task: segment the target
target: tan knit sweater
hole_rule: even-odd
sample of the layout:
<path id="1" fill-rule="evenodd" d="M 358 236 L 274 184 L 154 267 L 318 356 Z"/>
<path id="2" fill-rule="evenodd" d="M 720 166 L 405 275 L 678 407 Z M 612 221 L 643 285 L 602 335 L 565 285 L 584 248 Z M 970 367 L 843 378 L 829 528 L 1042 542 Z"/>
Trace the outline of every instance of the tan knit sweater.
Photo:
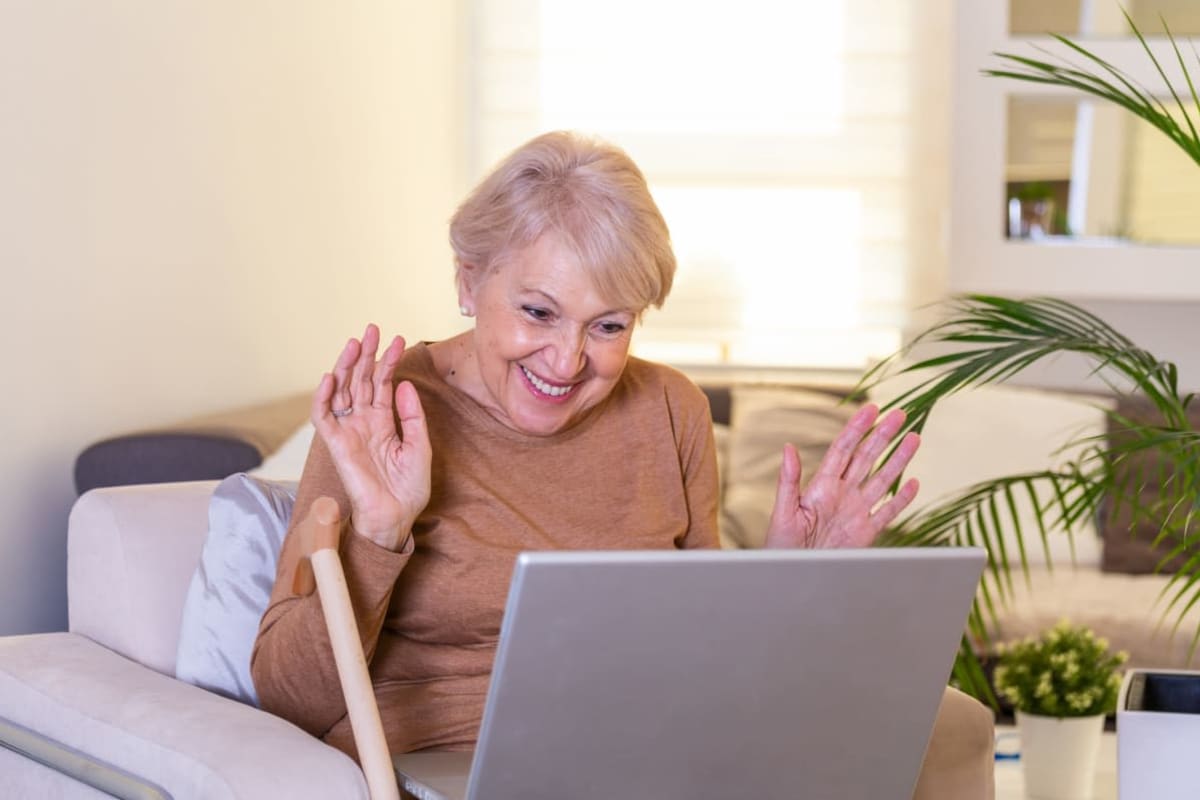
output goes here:
<path id="1" fill-rule="evenodd" d="M 466 749 L 475 744 L 512 568 L 519 551 L 559 549 L 653 549 L 716 546 L 718 480 L 710 416 L 704 396 L 687 378 L 670 368 L 631 358 L 611 395 L 573 427 L 548 438 L 525 436 L 500 424 L 468 396 L 441 380 L 426 346 L 416 346 L 405 354 L 396 379 L 412 380 L 421 398 L 433 447 L 431 500 L 413 528 L 413 538 L 403 552 L 390 552 L 345 529 L 341 554 L 389 745 L 393 754 L 423 749 Z M 294 536 L 284 542 L 271 603 L 263 617 L 252 660 L 252 672 L 262 706 L 354 756 L 352 736 L 317 595 L 301 598 L 290 593 L 297 557 Z M 327 450 L 318 437 L 309 455 L 298 492 L 295 519 L 320 495 L 335 497 L 348 518 L 348 501 Z"/>

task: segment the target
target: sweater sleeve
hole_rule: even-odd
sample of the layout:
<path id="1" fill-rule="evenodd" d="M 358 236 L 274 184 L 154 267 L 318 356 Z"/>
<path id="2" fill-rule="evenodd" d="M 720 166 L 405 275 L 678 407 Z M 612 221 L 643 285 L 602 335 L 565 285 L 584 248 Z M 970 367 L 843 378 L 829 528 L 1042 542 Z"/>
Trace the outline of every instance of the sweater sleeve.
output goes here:
<path id="1" fill-rule="evenodd" d="M 711 413 L 706 398 L 699 389 L 687 380 L 686 387 L 671 402 L 676 441 L 684 483 L 683 487 L 689 515 L 689 528 L 675 544 L 683 549 L 719 547 L 718 529 L 719 481 Z"/>
<path id="2" fill-rule="evenodd" d="M 281 551 L 271 599 L 261 622 L 251 659 L 251 670 L 262 708 L 292 722 L 319 738 L 347 714 L 318 592 L 303 597 L 292 593 L 293 580 L 301 554 L 295 527 L 317 497 L 328 496 L 337 501 L 344 521 L 339 551 L 367 663 L 372 660 L 388 610 L 393 588 L 414 547 L 411 536 L 401 552 L 392 552 L 355 533 L 349 523 L 350 505 L 326 446 L 318 435 L 313 442 L 300 483 L 295 508 Z"/>

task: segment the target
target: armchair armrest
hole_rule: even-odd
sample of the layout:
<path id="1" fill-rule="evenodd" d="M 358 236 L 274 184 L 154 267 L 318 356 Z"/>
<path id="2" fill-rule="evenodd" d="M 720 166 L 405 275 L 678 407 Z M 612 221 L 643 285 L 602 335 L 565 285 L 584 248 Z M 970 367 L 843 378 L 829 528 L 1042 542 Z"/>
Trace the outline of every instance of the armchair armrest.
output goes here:
<path id="1" fill-rule="evenodd" d="M 994 717 L 992 712 L 980 702 L 951 687 L 947 687 L 943 695 L 912 800 L 938 800 L 951 797 L 990 800 L 994 797 Z"/>
<path id="2" fill-rule="evenodd" d="M 93 490 L 79 499 L 71 511 L 68 526 L 68 605 L 69 629 L 164 674 L 173 676 L 184 600 L 207 533 L 209 499 L 216 481 L 115 487 Z"/>
<path id="3" fill-rule="evenodd" d="M 58 633 L 0 638 L 0 717 L 113 769 L 160 788 L 174 798 L 202 797 L 215 799 L 275 797 L 302 798 L 368 798 L 363 774 L 349 757 L 278 717 L 158 674 L 75 634 Z M 45 779 L 41 765 L 30 760 L 28 775 L 7 768 L 0 780 L 6 796 L 29 796 L 24 790 Z"/>

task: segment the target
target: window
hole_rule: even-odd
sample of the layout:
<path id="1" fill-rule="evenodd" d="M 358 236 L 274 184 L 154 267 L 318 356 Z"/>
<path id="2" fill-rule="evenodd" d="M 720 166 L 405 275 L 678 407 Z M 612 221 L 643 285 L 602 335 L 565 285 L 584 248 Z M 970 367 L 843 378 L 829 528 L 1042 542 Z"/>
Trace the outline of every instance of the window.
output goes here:
<path id="1" fill-rule="evenodd" d="M 654 0 L 473 0 L 473 88 L 474 178 L 520 143 L 544 130 L 571 128 L 597 134 L 625 148 L 642 167 L 669 225 L 680 266 L 672 294 L 662 311 L 650 311 L 635 339 L 635 352 L 674 363 L 856 368 L 897 348 L 906 319 L 910 228 L 906 208 L 914 173 L 909 163 L 912 0 L 740 0 L 736 3 Z"/>

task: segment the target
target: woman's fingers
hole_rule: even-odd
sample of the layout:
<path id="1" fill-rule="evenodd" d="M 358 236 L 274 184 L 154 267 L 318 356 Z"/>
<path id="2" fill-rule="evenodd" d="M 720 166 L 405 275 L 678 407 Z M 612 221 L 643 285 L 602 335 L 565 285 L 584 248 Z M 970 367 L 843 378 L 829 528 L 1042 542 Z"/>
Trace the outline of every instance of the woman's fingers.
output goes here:
<path id="1" fill-rule="evenodd" d="M 899 478 L 914 456 L 920 444 L 920 435 L 910 431 L 900 442 L 896 449 L 882 466 L 866 483 L 863 490 L 866 497 L 872 504 L 884 496 L 888 488 Z"/>
<path id="2" fill-rule="evenodd" d="M 359 407 L 366 407 L 372 405 L 374 397 L 373 380 L 380 335 L 378 327 L 373 324 L 368 324 L 362 340 L 359 355 L 353 366 L 350 376 L 350 388 L 351 401 L 350 408 Z"/>
<path id="3" fill-rule="evenodd" d="M 314 391 L 310 407 L 310 419 L 319 431 L 331 424 L 334 419 L 331 412 L 331 400 L 334 394 L 335 380 L 332 374 L 325 373 Z"/>
<path id="4" fill-rule="evenodd" d="M 876 535 L 887 527 L 916 497 L 919 487 L 917 479 L 913 478 L 905 482 L 898 492 L 871 515 L 872 526 Z"/>
<path id="5" fill-rule="evenodd" d="M 333 388 L 329 402 L 333 409 L 340 410 L 350 409 L 353 405 L 353 398 L 350 390 L 352 370 L 357 363 L 361 352 L 361 344 L 357 339 L 351 338 L 347 342 L 334 365 L 331 375 L 333 383 Z"/>
<path id="6" fill-rule="evenodd" d="M 393 393 L 391 385 L 395 371 L 405 350 L 405 340 L 397 335 L 388 346 L 379 362 L 375 365 L 373 377 L 373 405 L 379 408 L 390 408 L 393 397 Z"/>
<path id="7" fill-rule="evenodd" d="M 403 340 L 399 337 L 395 338 L 384 354 L 385 368 L 381 371 L 376 361 L 376 356 L 380 340 L 380 332 L 376 325 L 368 324 L 361 341 L 353 338 L 347 341 L 332 370 L 333 387 L 329 401 L 335 417 L 340 417 L 357 407 L 364 408 L 374 405 L 380 397 L 380 389 L 387 388 L 382 394 L 382 406 L 391 400 L 390 380 L 404 350 Z"/>
<path id="8" fill-rule="evenodd" d="M 396 387 L 395 394 L 396 412 L 400 420 L 401 436 L 405 448 L 415 448 L 423 453 L 431 453 L 432 449 L 430 444 L 424 411 L 415 388 L 410 381 L 403 381 Z"/>
<path id="9" fill-rule="evenodd" d="M 789 515 L 794 513 L 799 502 L 800 494 L 799 486 L 802 472 L 802 465 L 797 451 L 793 445 L 789 443 L 785 445 L 778 478 L 776 496 L 772 517 L 778 520 L 786 519 Z"/>
<path id="10" fill-rule="evenodd" d="M 875 463 L 902 427 L 906 417 L 902 409 L 894 409 L 882 418 L 855 449 L 844 473 L 845 480 L 857 484 L 866 479 L 874 467 Z"/>
<path id="11" fill-rule="evenodd" d="M 369 323 L 361 340 L 350 338 L 340 353 L 331 372 L 324 376 L 314 395 L 310 415 L 317 426 L 322 419 L 329 423 L 338 419 L 345 420 L 358 409 L 364 412 L 370 408 L 390 409 L 393 396 L 391 382 L 405 350 L 405 343 L 402 337 L 394 337 L 380 360 L 376 362 L 376 355 L 380 341 L 380 332 L 376 325 Z"/>
<path id="12" fill-rule="evenodd" d="M 843 476 L 857 447 L 874 423 L 878 415 L 878 407 L 873 404 L 867 404 L 854 414 L 829 447 L 817 470 L 817 474 L 839 479 Z"/>

